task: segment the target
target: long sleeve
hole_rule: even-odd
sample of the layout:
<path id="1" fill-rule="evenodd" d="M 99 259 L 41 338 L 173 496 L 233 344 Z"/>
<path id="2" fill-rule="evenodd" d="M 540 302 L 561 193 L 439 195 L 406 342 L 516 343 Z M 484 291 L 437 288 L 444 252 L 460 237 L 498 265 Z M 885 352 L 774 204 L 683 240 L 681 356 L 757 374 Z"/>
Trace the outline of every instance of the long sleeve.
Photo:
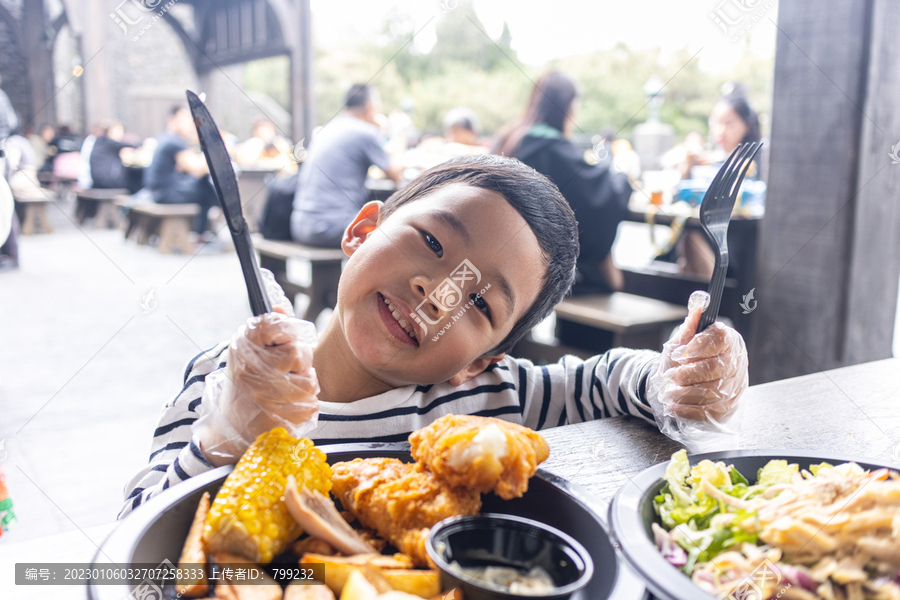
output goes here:
<path id="1" fill-rule="evenodd" d="M 117 518 L 121 518 L 146 501 L 173 485 L 213 468 L 201 452 L 197 440 L 192 438 L 191 425 L 199 416 L 198 410 L 205 385 L 206 375 L 225 365 L 228 343 L 224 342 L 211 349 L 200 353 L 189 362 L 184 375 L 183 388 L 172 402 L 167 403 L 163 409 L 159 423 L 153 434 L 148 464 L 129 481 L 124 490 L 124 504 Z"/>
<path id="2" fill-rule="evenodd" d="M 537 366 L 527 360 L 513 359 L 517 373 L 523 424 L 537 430 L 608 417 L 627 415 L 640 418 L 655 425 L 648 398 L 648 379 L 657 366 L 659 354 L 652 351 L 617 348 L 585 360 L 572 356 L 565 356 L 555 365 Z"/>
<path id="3" fill-rule="evenodd" d="M 658 352 L 618 348 L 585 360 L 566 355 L 556 365 L 538 366 L 525 359 L 505 358 L 461 386 L 454 386 L 446 382 L 430 385 L 409 385 L 348 403 L 320 402 L 317 427 L 306 435 L 318 445 L 353 442 L 403 442 L 414 431 L 447 414 L 466 414 L 500 418 L 538 430 L 603 418 L 630 415 L 655 424 L 648 400 L 648 378 L 655 371 L 659 356 Z M 198 417 L 207 374 L 226 365 L 228 343 L 223 343 L 195 357 L 186 368 L 183 389 L 173 401 L 165 406 L 153 439 L 149 463 L 125 487 L 125 503 L 119 518 L 165 489 L 212 468 L 191 435 L 191 426 Z"/>

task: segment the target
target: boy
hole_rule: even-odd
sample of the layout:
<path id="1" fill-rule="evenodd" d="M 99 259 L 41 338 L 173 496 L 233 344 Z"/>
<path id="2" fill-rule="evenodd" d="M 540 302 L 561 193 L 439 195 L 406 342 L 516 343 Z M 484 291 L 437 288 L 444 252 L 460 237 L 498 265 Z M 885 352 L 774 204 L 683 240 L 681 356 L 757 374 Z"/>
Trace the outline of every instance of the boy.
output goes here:
<path id="1" fill-rule="evenodd" d="M 541 367 L 505 355 L 520 338 L 550 313 L 571 287 L 578 250 L 576 216 L 553 183 L 522 163 L 493 155 L 453 159 L 426 172 L 385 201 L 367 203 L 345 231 L 341 245 L 350 258 L 341 275 L 336 309 L 311 356 L 313 375 L 302 345 L 292 343 L 288 317 L 274 312 L 251 320 L 230 351 L 226 342 L 194 358 L 186 370 L 182 392 L 166 407 L 154 436 L 149 464 L 128 483 L 121 517 L 166 488 L 220 464 L 237 461 L 242 447 L 224 457 L 211 449 L 240 429 L 245 444 L 278 421 L 259 417 L 309 403 L 318 379 L 318 425 L 306 435 L 320 445 L 342 441 L 403 441 L 413 431 L 448 413 L 498 417 L 538 429 L 616 415 L 631 415 L 655 423 L 649 402 L 648 382 L 659 366 L 659 352 L 617 349 L 584 361 L 568 355 L 555 365 Z M 677 351 L 663 355 L 667 372 L 665 392 L 679 413 L 699 420 L 721 417 L 733 408 L 746 385 L 746 352 L 739 334 L 719 324 L 694 337 L 699 311 L 694 311 L 682 329 Z M 196 427 L 201 402 L 215 404 L 204 391 L 206 375 L 224 367 L 231 360 L 229 376 L 257 416 L 215 426 Z M 312 415 L 301 411 L 288 417 L 298 424 Z M 256 360 L 248 360 L 247 344 L 259 349 Z"/>

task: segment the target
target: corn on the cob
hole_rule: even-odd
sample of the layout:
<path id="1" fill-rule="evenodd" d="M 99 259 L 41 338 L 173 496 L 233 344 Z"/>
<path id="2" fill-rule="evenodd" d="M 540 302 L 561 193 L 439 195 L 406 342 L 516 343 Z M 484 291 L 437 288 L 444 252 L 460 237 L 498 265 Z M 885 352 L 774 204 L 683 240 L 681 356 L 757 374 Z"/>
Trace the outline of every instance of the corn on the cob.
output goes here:
<path id="1" fill-rule="evenodd" d="M 314 446 L 309 439 L 294 439 L 282 428 L 276 428 L 271 431 L 261 434 L 247 450 L 223 484 L 209 510 L 204 529 L 204 537 L 209 553 L 231 552 L 245 557 L 259 564 L 267 564 L 303 532 L 291 516 L 283 500 L 287 475 L 293 475 L 299 487 L 308 487 L 327 495 L 331 488 L 331 470 L 326 461 L 326 455 Z"/>

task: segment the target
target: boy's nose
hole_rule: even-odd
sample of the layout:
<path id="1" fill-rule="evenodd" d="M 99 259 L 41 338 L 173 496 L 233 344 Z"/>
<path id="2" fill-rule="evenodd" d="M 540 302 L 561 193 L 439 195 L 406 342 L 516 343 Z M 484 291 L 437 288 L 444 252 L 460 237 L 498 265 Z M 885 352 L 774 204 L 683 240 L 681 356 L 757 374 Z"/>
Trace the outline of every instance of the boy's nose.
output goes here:
<path id="1" fill-rule="evenodd" d="M 423 275 L 418 275 L 412 278 L 411 283 L 416 299 L 416 304 L 413 308 L 424 313 L 433 323 L 443 318 L 446 314 L 446 310 L 432 300 L 431 294 L 434 290 L 435 284 L 434 280 Z"/>

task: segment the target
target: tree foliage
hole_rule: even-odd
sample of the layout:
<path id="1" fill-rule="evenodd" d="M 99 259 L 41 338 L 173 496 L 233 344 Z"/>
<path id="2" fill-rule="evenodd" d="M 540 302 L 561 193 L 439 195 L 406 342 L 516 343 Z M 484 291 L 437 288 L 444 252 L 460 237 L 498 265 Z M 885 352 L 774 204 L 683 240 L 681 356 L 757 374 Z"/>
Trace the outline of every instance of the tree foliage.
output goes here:
<path id="1" fill-rule="evenodd" d="M 317 50 L 314 60 L 314 86 L 317 124 L 325 123 L 343 108 L 344 94 L 351 84 L 371 81 L 380 90 L 385 113 L 403 104 L 412 104 L 412 118 L 420 131 L 439 134 L 444 113 L 455 106 L 469 106 L 480 116 L 485 134 L 490 135 L 523 112 L 534 82 L 546 69 L 560 69 L 577 80 L 583 92 L 577 121 L 579 132 L 590 136 L 606 126 L 626 138 L 635 126 L 648 118 L 643 85 L 654 75 L 666 84 L 661 120 L 672 124 L 680 136 L 694 129 L 706 134 L 708 116 L 724 82 L 739 81 L 746 85 L 752 105 L 764 115 L 769 113 L 773 60 L 760 58 L 748 50 L 730 73 L 709 74 L 700 69 L 697 58 L 687 48 L 665 55 L 658 49 L 632 49 L 621 43 L 610 50 L 560 58 L 540 67 L 521 63 L 512 47 L 512 38 L 506 24 L 499 38 L 490 39 L 468 0 L 460 0 L 455 9 L 435 17 L 436 40 L 431 48 L 424 52 L 416 38 L 416 20 L 398 7 L 387 13 L 379 35 L 353 45 Z M 257 78 L 271 77 L 268 71 Z"/>

